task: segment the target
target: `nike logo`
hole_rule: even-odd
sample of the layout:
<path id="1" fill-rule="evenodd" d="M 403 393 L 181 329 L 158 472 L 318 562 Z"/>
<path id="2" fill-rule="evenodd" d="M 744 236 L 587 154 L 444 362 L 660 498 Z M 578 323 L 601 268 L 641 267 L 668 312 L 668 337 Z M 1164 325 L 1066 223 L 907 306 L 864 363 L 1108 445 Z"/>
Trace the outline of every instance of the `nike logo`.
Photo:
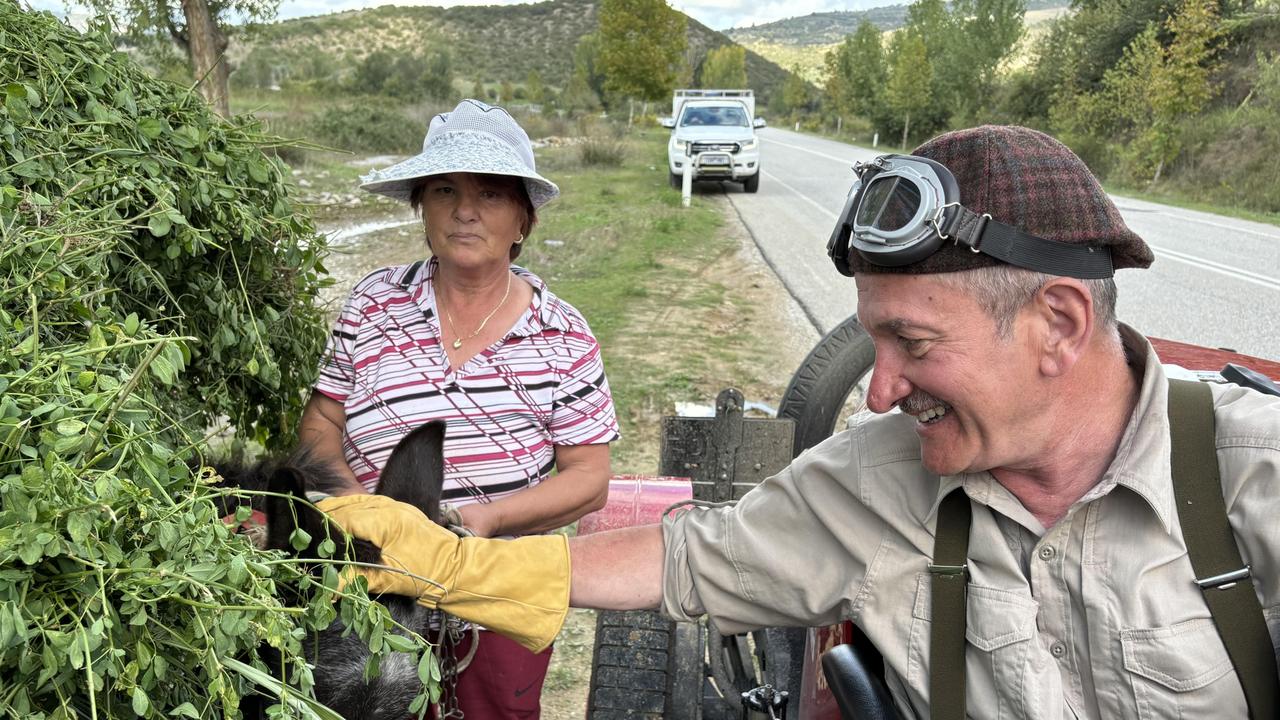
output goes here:
<path id="1" fill-rule="evenodd" d="M 514 693 L 514 697 L 520 697 L 527 692 L 532 689 L 536 686 L 539 685 L 539 681 L 535 680 L 529 685 L 522 689 L 517 689 Z"/>

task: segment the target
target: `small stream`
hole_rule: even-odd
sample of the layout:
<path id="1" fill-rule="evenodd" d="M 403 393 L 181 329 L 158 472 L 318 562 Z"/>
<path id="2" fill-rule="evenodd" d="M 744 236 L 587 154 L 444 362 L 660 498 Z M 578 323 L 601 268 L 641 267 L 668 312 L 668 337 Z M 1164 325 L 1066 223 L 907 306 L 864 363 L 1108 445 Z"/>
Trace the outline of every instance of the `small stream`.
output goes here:
<path id="1" fill-rule="evenodd" d="M 380 219 L 347 223 L 323 224 L 317 230 L 328 238 L 330 251 L 325 261 L 325 265 L 334 281 L 333 285 L 323 291 L 321 299 L 334 313 L 345 299 L 354 284 L 369 273 L 380 268 L 408 263 L 428 257 L 421 221 L 411 215 L 398 214 Z"/>

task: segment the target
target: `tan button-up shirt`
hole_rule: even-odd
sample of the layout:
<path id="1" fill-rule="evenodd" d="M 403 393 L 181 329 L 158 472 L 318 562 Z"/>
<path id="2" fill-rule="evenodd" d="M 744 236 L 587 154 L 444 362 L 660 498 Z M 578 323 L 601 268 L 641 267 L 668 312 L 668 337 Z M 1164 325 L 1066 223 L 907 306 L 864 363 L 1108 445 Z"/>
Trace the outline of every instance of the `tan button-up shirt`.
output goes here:
<path id="1" fill-rule="evenodd" d="M 966 630 L 967 713 L 977 718 L 1244 718 L 1244 695 L 1193 576 L 1171 489 L 1166 376 L 1145 338 L 1123 327 L 1126 346 L 1143 375 L 1141 394 L 1116 456 L 1099 484 L 1048 531 L 988 472 L 941 478 L 923 469 L 913 419 L 900 413 L 858 416 L 850 428 L 809 451 L 729 508 L 694 508 L 667 521 L 664 612 L 679 620 L 708 613 L 725 633 L 776 625 L 821 626 L 848 618 L 860 626 L 884 654 L 890 690 L 903 713 L 928 718 L 930 595 L 927 566 L 933 550 L 937 503 L 952 489 L 961 485 L 973 503 Z M 1280 647 L 1280 400 L 1231 385 L 1213 387 L 1218 454 L 1228 514 L 1246 563 L 1250 564 L 1273 644 Z"/>

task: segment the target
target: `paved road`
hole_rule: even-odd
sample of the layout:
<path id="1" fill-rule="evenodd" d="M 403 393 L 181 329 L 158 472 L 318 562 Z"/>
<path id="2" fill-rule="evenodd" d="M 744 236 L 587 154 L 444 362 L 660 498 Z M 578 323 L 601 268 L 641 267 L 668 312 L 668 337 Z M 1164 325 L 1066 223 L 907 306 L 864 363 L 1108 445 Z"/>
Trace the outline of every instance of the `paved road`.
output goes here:
<path id="1" fill-rule="evenodd" d="M 1252 355 L 1280 360 L 1280 227 L 1118 197 L 1114 198 L 1129 226 L 1148 241 L 1158 258 L 1149 270 L 1126 270 L 1116 273 L 1120 294 L 1118 317 L 1148 334 L 1205 345 L 1230 348 Z M 773 128 L 761 130 L 763 175 L 758 194 L 746 195 L 738 185 L 725 184 L 729 196 L 769 262 L 821 333 L 857 310 L 852 281 L 837 274 L 825 254 L 825 244 L 853 177 L 852 163 L 873 158 L 877 151 Z M 714 184 L 700 184 L 696 192 L 715 192 Z"/>

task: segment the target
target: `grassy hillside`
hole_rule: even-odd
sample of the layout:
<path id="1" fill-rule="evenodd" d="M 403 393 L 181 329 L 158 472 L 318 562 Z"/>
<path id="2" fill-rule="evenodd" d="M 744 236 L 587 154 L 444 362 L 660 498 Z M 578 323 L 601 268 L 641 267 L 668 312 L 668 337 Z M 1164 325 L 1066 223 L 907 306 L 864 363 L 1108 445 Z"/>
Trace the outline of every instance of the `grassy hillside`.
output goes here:
<path id="1" fill-rule="evenodd" d="M 830 45 L 842 41 L 845 36 L 853 33 L 864 19 L 869 20 L 884 31 L 900 28 L 906 22 L 908 3 L 873 8 L 862 11 L 843 11 L 816 13 L 804 16 L 789 18 L 748 28 L 736 28 L 725 31 L 726 35 L 736 42 L 746 45 L 757 42 L 796 46 Z M 1069 7 L 1069 0 L 1028 0 L 1027 7 L 1029 24 L 1037 11 Z"/>
<path id="2" fill-rule="evenodd" d="M 367 54 L 379 50 L 420 54 L 441 50 L 449 52 L 458 88 L 467 93 L 477 82 L 522 84 L 534 70 L 549 87 L 564 88 L 572 74 L 573 50 L 581 37 L 597 29 L 597 2 L 593 0 L 551 0 L 532 4 L 492 6 L 418 7 L 393 6 L 292 20 L 253 27 L 234 39 L 231 54 L 233 63 L 245 59 L 254 48 L 268 48 L 285 64 L 296 66 L 319 66 L 333 73 L 349 73 Z M 750 84 L 766 101 L 785 81 L 786 71 L 755 52 L 747 52 L 747 71 Z M 689 18 L 687 62 L 695 73 L 709 49 L 734 43 L 728 37 Z"/>
<path id="3" fill-rule="evenodd" d="M 747 28 L 734 28 L 723 32 L 728 38 L 777 65 L 788 69 L 799 67 L 802 77 L 820 87 L 825 81 L 825 54 L 854 32 L 865 18 L 883 31 L 890 32 L 905 25 L 908 5 L 900 4 L 859 11 L 845 11 L 818 13 L 776 21 Z M 1069 11 L 1069 3 L 1064 0 L 1028 0 L 1025 21 L 1028 32 L 1027 47 L 1043 29 L 1048 21 Z"/>

